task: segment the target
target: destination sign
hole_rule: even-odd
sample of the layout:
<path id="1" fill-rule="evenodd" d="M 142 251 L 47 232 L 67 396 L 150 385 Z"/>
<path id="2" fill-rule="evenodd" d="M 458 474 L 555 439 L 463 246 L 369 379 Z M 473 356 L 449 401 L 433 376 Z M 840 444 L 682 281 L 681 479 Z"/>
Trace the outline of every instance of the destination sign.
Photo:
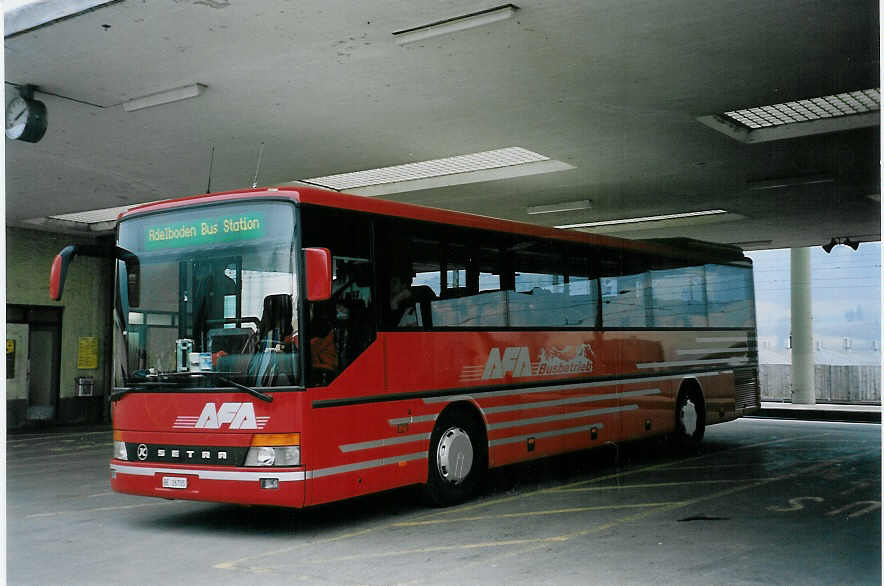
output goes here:
<path id="1" fill-rule="evenodd" d="M 144 250 L 152 250 L 166 248 L 186 247 L 208 245 L 221 242 L 228 242 L 255 239 L 265 235 L 265 218 L 263 213 L 251 213 L 249 214 L 233 214 L 214 218 L 196 219 L 186 222 L 175 222 L 158 225 L 146 225 L 144 233 Z"/>

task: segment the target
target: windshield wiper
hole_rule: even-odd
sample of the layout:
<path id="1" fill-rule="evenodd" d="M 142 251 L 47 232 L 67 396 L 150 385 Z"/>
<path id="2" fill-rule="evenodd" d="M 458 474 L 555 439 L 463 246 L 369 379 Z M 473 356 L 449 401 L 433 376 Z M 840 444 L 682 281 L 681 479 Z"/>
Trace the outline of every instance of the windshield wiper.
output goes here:
<path id="1" fill-rule="evenodd" d="M 273 402 L 273 397 L 256 389 L 239 383 L 225 376 L 229 374 L 239 374 L 235 372 L 221 371 L 210 371 L 164 373 L 160 375 L 161 377 L 178 378 L 190 376 L 211 375 L 215 376 L 220 381 L 245 391 L 253 396 L 267 402 Z"/>
<path id="2" fill-rule="evenodd" d="M 242 390 L 259 399 L 268 402 L 273 402 L 273 396 L 237 382 L 223 375 L 234 374 L 238 374 L 235 372 L 219 371 L 197 371 L 195 372 L 186 371 L 182 372 L 172 372 L 142 375 L 138 374 L 139 380 L 137 384 L 144 385 L 167 383 L 172 381 L 179 382 L 183 379 L 205 375 L 211 375 L 216 377 L 220 381 Z M 117 400 L 125 394 L 129 392 L 147 390 L 145 386 L 135 386 L 130 388 L 121 388 L 111 396 L 111 400 Z"/>
<path id="3" fill-rule="evenodd" d="M 215 374 L 219 381 L 229 384 L 246 392 L 264 401 L 269 402 L 273 402 L 273 396 L 269 395 L 258 390 L 236 382 L 220 374 L 209 371 L 210 374 Z"/>

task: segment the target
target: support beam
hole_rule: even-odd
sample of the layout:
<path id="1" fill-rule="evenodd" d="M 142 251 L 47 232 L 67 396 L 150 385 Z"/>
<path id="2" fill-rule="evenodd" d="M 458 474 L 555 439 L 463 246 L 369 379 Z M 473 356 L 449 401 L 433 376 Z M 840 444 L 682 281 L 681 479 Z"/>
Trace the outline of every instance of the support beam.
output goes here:
<path id="1" fill-rule="evenodd" d="M 791 253 L 791 318 L 792 346 L 792 403 L 797 404 L 815 404 L 815 392 L 811 288 L 810 248 L 792 248 Z"/>

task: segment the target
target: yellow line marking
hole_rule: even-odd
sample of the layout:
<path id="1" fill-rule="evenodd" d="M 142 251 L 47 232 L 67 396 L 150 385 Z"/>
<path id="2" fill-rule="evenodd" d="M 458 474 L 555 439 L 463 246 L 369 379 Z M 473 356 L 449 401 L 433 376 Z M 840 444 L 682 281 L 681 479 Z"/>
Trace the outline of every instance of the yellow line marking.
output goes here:
<path id="1" fill-rule="evenodd" d="M 160 502 L 141 503 L 130 505 L 126 505 L 102 507 L 88 509 L 61 511 L 34 514 L 26 515 L 25 518 L 42 518 L 73 514 L 126 510 L 145 507 L 168 505 L 184 502 L 185 501 L 162 501 Z"/>
<path id="2" fill-rule="evenodd" d="M 698 480 L 674 482 L 651 483 L 639 484 L 621 485 L 590 487 L 581 487 L 562 489 L 556 489 L 554 493 L 564 493 L 594 491 L 613 490 L 641 488 L 652 488 L 682 486 L 690 485 L 707 484 L 737 483 L 750 482 L 761 480 L 773 480 L 776 478 L 770 478 L 766 479 L 730 479 L 708 480 Z"/>
<path id="3" fill-rule="evenodd" d="M 237 569 L 236 565 L 241 563 L 279 554 L 287 553 L 313 545 L 322 545 L 354 537 L 358 537 L 381 529 L 388 528 L 389 524 L 382 527 L 372 528 L 349 533 L 322 540 L 306 542 L 287 547 L 237 559 L 232 561 L 218 563 L 213 566 L 214 568 L 232 570 Z"/>
<path id="4" fill-rule="evenodd" d="M 33 462 L 39 462 L 44 461 L 48 458 L 56 458 L 66 456 L 73 454 L 80 455 L 87 455 L 91 452 L 97 452 L 106 453 L 109 460 L 112 453 L 112 443 L 107 443 L 91 445 L 74 448 L 51 448 L 46 451 L 51 453 L 44 453 L 38 456 L 21 456 L 20 453 L 11 453 L 7 450 L 7 462 L 16 465 L 26 465 Z"/>
<path id="5" fill-rule="evenodd" d="M 418 554 L 435 553 L 449 551 L 457 551 L 481 548 L 503 547 L 517 545 L 535 545 L 549 543 L 561 543 L 614 527 L 621 524 L 638 520 L 659 513 L 683 508 L 701 502 L 718 498 L 802 474 L 806 474 L 833 463 L 829 461 L 794 473 L 753 482 L 748 485 L 736 487 L 684 501 L 678 501 L 665 504 L 600 525 L 573 533 L 541 538 L 483 542 L 457 545 L 437 546 L 385 552 L 360 554 L 312 560 L 299 560 L 298 565 L 315 564 L 326 564 Z M 488 560 L 484 558 L 483 563 L 487 564 Z"/>
<path id="6" fill-rule="evenodd" d="M 778 439 L 738 446 L 721 451 L 703 454 L 680 460 L 653 465 L 628 471 L 615 473 L 589 480 L 576 482 L 559 487 L 554 490 L 562 490 L 578 486 L 597 483 L 607 479 L 618 478 L 664 468 L 670 467 L 674 464 L 686 462 L 691 462 L 708 458 L 717 457 L 732 451 L 741 450 L 793 441 L 804 436 L 794 436 L 796 437 Z M 817 438 L 832 434 L 835 432 L 826 432 L 828 433 L 819 434 Z"/>
<path id="7" fill-rule="evenodd" d="M 61 438 L 74 436 L 79 437 L 83 437 L 93 435 L 112 435 L 111 429 L 106 431 L 90 432 L 75 432 L 62 434 L 32 435 L 24 437 L 18 437 L 14 439 L 7 439 L 7 445 L 13 445 L 23 443 L 35 443 L 41 441 L 56 441 Z"/>
<path id="8" fill-rule="evenodd" d="M 572 513 L 594 511 L 615 510 L 620 509 L 658 507 L 672 505 L 674 501 L 655 503 L 639 503 L 565 508 L 561 509 L 485 515 L 428 520 L 422 521 L 398 522 L 390 525 L 394 527 L 406 527 L 421 526 L 483 520 L 515 518 Z"/>
<path id="9" fill-rule="evenodd" d="M 711 500 L 761 486 L 775 481 L 787 479 L 791 477 L 812 472 L 838 462 L 838 460 L 819 460 L 817 465 L 786 475 L 757 481 L 747 486 L 740 486 L 723 490 L 719 492 L 672 504 L 622 517 L 601 525 L 571 534 L 560 536 L 568 538 L 565 541 L 605 530 L 627 523 L 640 520 L 658 513 L 671 511 L 690 506 L 707 500 Z M 480 560 L 467 563 L 461 566 L 461 571 L 479 565 L 487 566 L 504 559 L 516 556 L 520 556 L 545 547 L 544 543 L 540 543 L 527 548 L 513 550 L 496 556 L 484 557 Z M 418 579 L 408 584 L 420 583 Z"/>
<path id="10" fill-rule="evenodd" d="M 579 486 L 598 483 L 612 479 L 616 479 L 670 467 L 677 464 L 695 461 L 712 457 L 720 457 L 727 452 L 752 448 L 791 441 L 804 436 L 796 436 L 789 438 L 785 438 L 738 446 L 729 449 L 707 454 L 702 454 L 688 458 L 655 464 L 625 471 L 612 473 L 595 478 L 563 485 L 559 487 L 540 489 L 507 497 L 489 500 L 419 516 L 418 519 L 431 518 L 455 514 L 505 503 L 533 496 L 562 491 Z M 817 435 L 817 438 L 827 435 L 833 435 L 833 431 Z"/>
<path id="11" fill-rule="evenodd" d="M 747 463 L 727 464 L 714 464 L 690 466 L 676 466 L 670 467 L 670 470 L 674 470 L 680 471 L 684 470 L 705 469 L 733 468 L 748 467 L 765 464 L 762 462 L 745 462 Z"/>
<path id="12" fill-rule="evenodd" d="M 374 553 L 356 554 L 331 558 L 307 560 L 299 560 L 297 565 L 316 564 L 325 564 L 359 560 L 374 559 L 407 555 L 487 548 L 493 548 L 529 544 L 550 543 L 567 541 L 568 535 L 539 538 L 481 542 L 457 545 L 434 546 L 422 548 Z"/>
<path id="13" fill-rule="evenodd" d="M 551 489 L 541 489 L 526 493 L 448 509 L 414 517 L 417 521 L 461 513 L 468 511 L 513 501 L 532 496 L 554 492 L 562 489 L 650 471 L 680 463 L 693 461 L 710 457 L 718 457 L 730 451 L 757 447 L 791 441 L 801 436 L 791 437 L 738 446 L 726 450 L 644 467 L 629 471 L 616 473 Z M 478 544 L 467 544 L 459 546 L 446 546 L 448 550 L 455 549 L 468 549 L 478 547 L 500 547 L 508 545 L 534 545 L 528 551 L 554 541 L 563 541 L 595 531 L 600 531 L 618 524 L 640 519 L 651 514 L 665 510 L 670 510 L 698 502 L 704 499 L 694 499 L 681 505 L 663 505 L 615 521 L 593 529 L 580 532 L 576 534 L 547 538 L 516 540 L 501 542 L 486 542 Z M 274 555 L 287 553 L 313 545 L 320 545 L 363 535 L 393 527 L 392 523 L 323 540 L 307 542 L 280 549 L 217 564 L 212 567 L 219 569 L 236 570 L 267 571 L 268 568 L 250 568 L 239 565 L 244 563 Z M 719 494 L 724 495 L 762 485 L 773 480 L 765 480 L 712 495 L 707 498 L 714 498 Z M 412 553 L 429 553 L 440 549 L 407 550 Z M 387 552 L 382 556 L 401 555 L 405 553 Z M 817 438 L 835 433 L 828 432 L 817 435 Z M 345 557 L 322 561 L 343 561 Z M 802 473 L 812 471 L 813 467 L 802 471 Z M 363 559 L 350 557 L 346 559 Z M 826 460 L 825 464 L 832 463 Z M 776 479 L 789 477 L 785 476 Z"/>
<path id="14" fill-rule="evenodd" d="M 774 482 L 785 480 L 793 477 L 810 473 L 835 463 L 837 461 L 826 461 L 813 466 L 791 473 L 776 477 L 768 478 L 755 481 L 750 484 L 732 488 L 705 495 L 649 511 L 644 511 L 591 529 L 579 531 L 569 535 L 569 539 L 582 536 L 609 528 L 619 524 L 640 519 L 656 513 L 665 512 L 687 507 L 704 501 L 713 500 L 762 486 Z"/>
<path id="15" fill-rule="evenodd" d="M 843 443 L 855 445 L 859 441 L 866 441 L 868 442 L 873 440 L 842 439 L 832 439 L 825 441 L 826 445 L 833 444 Z M 803 438 L 795 440 L 794 439 L 795 443 L 810 442 L 816 442 L 818 441 L 816 437 L 812 437 L 810 438 Z"/>

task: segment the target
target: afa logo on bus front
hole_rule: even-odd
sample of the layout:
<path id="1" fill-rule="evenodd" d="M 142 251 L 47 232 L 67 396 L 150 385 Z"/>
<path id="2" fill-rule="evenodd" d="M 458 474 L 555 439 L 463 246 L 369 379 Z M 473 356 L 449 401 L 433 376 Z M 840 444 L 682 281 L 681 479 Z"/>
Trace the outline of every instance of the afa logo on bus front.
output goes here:
<path id="1" fill-rule="evenodd" d="M 228 402 L 216 407 L 215 402 L 207 402 L 198 416 L 185 415 L 177 416 L 172 427 L 178 429 L 222 429 L 225 425 L 229 429 L 264 429 L 270 418 L 269 416 L 256 416 L 253 403 L 249 402 Z"/>

